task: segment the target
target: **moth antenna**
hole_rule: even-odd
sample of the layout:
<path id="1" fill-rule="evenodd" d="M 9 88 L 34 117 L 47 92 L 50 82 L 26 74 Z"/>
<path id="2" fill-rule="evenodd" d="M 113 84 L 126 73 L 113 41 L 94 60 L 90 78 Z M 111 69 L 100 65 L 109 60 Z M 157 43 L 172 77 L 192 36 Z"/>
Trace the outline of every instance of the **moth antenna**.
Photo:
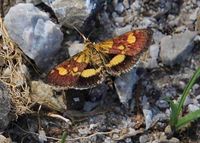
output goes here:
<path id="1" fill-rule="evenodd" d="M 87 39 L 80 31 L 79 29 L 74 26 L 73 26 L 76 31 L 83 37 L 84 41 L 88 40 Z"/>

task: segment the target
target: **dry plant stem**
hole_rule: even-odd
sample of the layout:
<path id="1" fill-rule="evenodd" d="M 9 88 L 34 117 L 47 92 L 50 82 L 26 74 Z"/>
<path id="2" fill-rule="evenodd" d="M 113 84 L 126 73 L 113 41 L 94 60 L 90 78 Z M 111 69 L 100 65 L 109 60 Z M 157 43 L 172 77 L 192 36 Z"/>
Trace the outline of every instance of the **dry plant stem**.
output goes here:
<path id="1" fill-rule="evenodd" d="M 71 121 L 69 119 L 65 118 L 62 116 L 57 114 L 49 113 L 48 112 L 48 116 L 61 119 L 62 120 L 66 122 L 67 124 L 72 125 Z"/>
<path id="2" fill-rule="evenodd" d="M 108 135 L 113 133 L 117 133 L 120 131 L 111 130 L 113 131 L 103 132 L 97 132 L 92 134 L 88 136 L 79 137 L 71 139 L 66 139 L 66 141 L 75 141 L 85 139 L 90 139 L 92 137 L 99 135 Z M 39 136 L 39 134 L 34 132 L 27 131 L 22 128 L 16 124 L 13 124 L 16 126 L 22 131 L 28 134 L 33 134 Z M 59 138 L 49 137 L 47 135 L 47 139 L 51 139 L 56 141 L 60 141 L 60 139 Z"/>
<path id="3" fill-rule="evenodd" d="M 4 60 L 5 62 L 4 67 L 1 72 L 0 75 L 0 81 L 4 83 L 8 87 L 12 103 L 14 106 L 14 111 L 16 115 L 17 116 L 26 113 L 31 113 L 30 107 L 29 106 L 31 102 L 29 95 L 29 87 L 27 82 L 27 78 L 22 67 L 23 67 L 23 62 L 22 53 L 14 42 L 10 39 L 7 31 L 3 24 L 3 21 L 0 17 L 0 31 L 2 35 L 2 43 L 0 43 L 0 58 Z"/>

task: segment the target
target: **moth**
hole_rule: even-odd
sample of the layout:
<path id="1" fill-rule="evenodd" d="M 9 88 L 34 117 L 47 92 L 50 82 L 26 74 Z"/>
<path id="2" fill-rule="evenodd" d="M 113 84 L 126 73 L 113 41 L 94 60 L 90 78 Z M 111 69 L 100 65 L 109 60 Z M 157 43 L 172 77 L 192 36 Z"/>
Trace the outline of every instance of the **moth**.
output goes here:
<path id="1" fill-rule="evenodd" d="M 137 29 L 126 33 L 120 36 L 97 43 L 93 43 L 88 39 L 83 36 L 84 40 L 84 50 L 59 64 L 50 71 L 47 77 L 47 82 L 51 85 L 62 88 L 66 89 L 70 88 L 79 89 L 85 89 L 94 87 L 99 84 L 100 84 L 105 80 L 106 76 L 120 76 L 120 74 L 125 73 L 131 70 L 137 62 L 143 53 L 143 52 L 147 50 L 150 44 L 152 35 L 152 31 L 149 29 Z"/>

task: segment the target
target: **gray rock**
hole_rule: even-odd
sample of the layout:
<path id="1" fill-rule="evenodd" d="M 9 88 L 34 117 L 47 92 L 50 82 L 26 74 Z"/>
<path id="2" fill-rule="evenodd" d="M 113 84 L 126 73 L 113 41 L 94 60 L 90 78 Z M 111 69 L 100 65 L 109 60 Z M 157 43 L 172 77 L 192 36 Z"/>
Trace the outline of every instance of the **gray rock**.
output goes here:
<path id="1" fill-rule="evenodd" d="M 90 89 L 90 91 L 88 95 L 88 96 L 91 102 L 92 101 L 94 102 L 98 101 L 107 95 L 109 87 L 107 84 L 103 83 L 99 85 L 94 88 Z"/>
<path id="2" fill-rule="evenodd" d="M 135 13 L 140 12 L 142 11 L 142 3 L 144 3 L 140 0 L 135 0 L 134 3 L 131 4 L 131 7 L 132 11 L 137 12 Z"/>
<path id="3" fill-rule="evenodd" d="M 154 18 L 148 17 L 144 17 L 140 23 L 139 24 L 139 28 L 153 27 L 155 26 L 156 20 Z"/>
<path id="4" fill-rule="evenodd" d="M 125 143 L 132 143 L 132 138 L 126 138 L 125 141 Z"/>
<path id="5" fill-rule="evenodd" d="M 0 83 L 0 124 L 1 122 L 0 127 L 0 131 L 2 131 L 6 128 L 10 121 L 9 114 L 9 113 L 11 109 L 10 99 L 8 90 L 6 86 L 1 82 Z"/>
<path id="6" fill-rule="evenodd" d="M 119 35 L 117 36 L 124 34 L 126 32 L 127 32 L 131 31 L 132 27 L 132 25 L 127 25 L 124 27 L 116 28 L 114 32 L 114 35 Z"/>
<path id="7" fill-rule="evenodd" d="M 198 105 L 199 103 L 196 98 L 192 98 L 191 96 L 187 96 L 184 103 L 184 106 L 186 106 L 190 104 Z M 181 98 L 181 94 L 178 99 L 180 100 Z"/>
<path id="8" fill-rule="evenodd" d="M 75 26 L 78 28 L 82 27 L 87 18 L 89 17 L 93 9 L 94 10 L 96 8 L 97 4 L 96 2 L 88 0 L 50 0 L 52 1 L 46 0 L 41 0 L 44 2 L 52 8 L 55 13 L 57 17 L 59 22 L 63 25 L 70 28 L 74 28 L 72 27 Z"/>
<path id="9" fill-rule="evenodd" d="M 179 5 L 179 1 L 177 0 L 169 0 L 171 1 L 167 0 L 161 0 L 160 3 L 160 7 L 162 11 L 167 12 L 171 14 L 178 14 L 180 6 Z"/>
<path id="10" fill-rule="evenodd" d="M 164 113 L 159 113 L 155 115 L 152 120 L 153 120 L 153 123 L 157 123 L 158 121 L 163 122 L 164 122 L 169 119 L 169 118 L 168 114 Z"/>
<path id="11" fill-rule="evenodd" d="M 162 97 L 166 97 L 171 98 L 176 96 L 177 94 L 176 88 L 172 87 L 168 86 L 170 87 L 167 87 L 163 89 L 162 88 L 161 94 L 162 92 Z"/>
<path id="12" fill-rule="evenodd" d="M 68 50 L 70 57 L 82 51 L 83 51 L 84 47 L 84 44 L 83 43 L 79 43 L 79 41 L 75 41 L 72 43 L 68 43 L 70 44 L 70 48 L 69 46 Z"/>
<path id="13" fill-rule="evenodd" d="M 123 0 L 123 1 L 124 6 L 127 10 L 130 6 L 129 0 Z"/>
<path id="14" fill-rule="evenodd" d="M 142 108 L 143 112 L 144 115 L 146 128 L 145 127 L 146 130 L 150 128 L 152 124 L 153 120 L 153 113 L 150 109 L 150 106 L 148 100 L 146 96 L 143 96 L 142 99 L 142 104 L 143 110 Z"/>
<path id="15" fill-rule="evenodd" d="M 136 72 L 136 69 L 134 69 L 129 72 L 120 76 L 121 77 L 116 78 L 114 82 L 115 87 L 121 103 L 124 103 L 122 104 L 127 105 L 129 100 L 132 98 L 132 94 L 133 88 L 138 79 Z"/>
<path id="16" fill-rule="evenodd" d="M 190 15 L 189 19 L 193 21 L 195 21 L 197 18 L 198 13 L 200 9 L 199 7 L 197 7 L 194 12 Z"/>
<path id="17" fill-rule="evenodd" d="M 114 17 L 114 20 L 116 24 L 121 24 L 119 25 L 124 24 L 124 17 Z"/>
<path id="18" fill-rule="evenodd" d="M 139 142 L 142 143 L 146 143 L 150 140 L 148 135 L 144 135 L 146 134 L 142 135 L 139 137 Z"/>
<path id="19" fill-rule="evenodd" d="M 156 32 L 155 30 L 153 34 L 153 38 L 155 42 L 155 43 L 159 44 L 162 38 L 166 36 L 165 35 L 159 31 L 157 29 Z"/>
<path id="20" fill-rule="evenodd" d="M 115 8 L 115 11 L 119 13 L 119 14 L 123 13 L 123 12 L 125 9 L 124 5 L 122 5 L 124 4 L 120 2 L 119 4 L 118 2 Z"/>
<path id="21" fill-rule="evenodd" d="M 130 13 L 126 14 L 126 16 L 124 18 L 124 22 L 128 24 L 129 23 L 134 20 L 135 17 L 134 16 L 132 13 Z"/>
<path id="22" fill-rule="evenodd" d="M 88 102 L 90 101 L 84 103 L 84 105 L 83 110 L 87 112 L 88 112 L 95 108 L 99 103 L 95 102 Z"/>
<path id="23" fill-rule="evenodd" d="M 185 33 L 176 34 L 172 36 L 165 36 L 165 37 L 161 39 L 161 47 L 160 56 L 163 63 L 164 64 L 169 65 L 171 66 L 175 64 L 180 63 L 185 59 L 187 58 L 187 57 L 190 53 L 194 46 L 193 47 L 192 41 L 195 37 L 196 36 L 196 32 L 192 32 L 187 30 L 187 31 L 183 32 Z"/>
<path id="24" fill-rule="evenodd" d="M 48 67 L 52 60 L 53 55 L 60 49 L 60 46 L 63 39 L 63 35 L 58 26 L 51 21 L 47 14 L 41 11 L 32 4 L 22 4 L 22 3 L 16 5 L 10 9 L 8 13 L 5 17 L 4 22 L 10 36 L 19 46 L 25 54 L 29 57 L 34 60 L 38 67 L 44 70 Z"/>
<path id="25" fill-rule="evenodd" d="M 151 45 L 149 49 L 149 51 L 150 57 L 147 62 L 147 67 L 150 68 L 154 68 L 158 67 L 158 62 L 157 61 L 159 53 L 159 45 L 157 44 L 153 44 L 155 45 Z"/>
<path id="26" fill-rule="evenodd" d="M 164 109 L 169 107 L 169 103 L 168 105 L 167 101 L 163 100 L 158 100 L 156 103 L 156 104 L 159 108 Z"/>
<path id="27" fill-rule="evenodd" d="M 143 112 L 145 120 L 145 125 L 146 125 L 145 129 L 148 130 L 151 126 L 153 121 L 152 118 L 153 120 L 153 115 L 152 111 L 147 109 L 143 109 Z"/>
<path id="28" fill-rule="evenodd" d="M 39 4 L 43 1 L 41 0 L 26 0 L 26 3 L 33 3 L 35 5 Z"/>
<path id="29" fill-rule="evenodd" d="M 193 112 L 200 109 L 200 107 L 198 107 L 198 106 L 193 104 L 189 104 L 188 106 L 188 110 L 189 112 Z"/>

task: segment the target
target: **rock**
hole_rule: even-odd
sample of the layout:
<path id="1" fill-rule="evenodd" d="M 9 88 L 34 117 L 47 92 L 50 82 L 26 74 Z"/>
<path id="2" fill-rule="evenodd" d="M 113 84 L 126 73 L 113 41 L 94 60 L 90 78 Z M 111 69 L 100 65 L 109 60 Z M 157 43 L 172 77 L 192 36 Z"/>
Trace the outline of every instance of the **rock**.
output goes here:
<path id="1" fill-rule="evenodd" d="M 162 97 L 172 98 L 176 96 L 177 94 L 176 88 L 172 87 L 168 86 L 170 87 L 163 88 L 161 92 L 162 93 Z"/>
<path id="2" fill-rule="evenodd" d="M 35 5 L 39 4 L 43 1 L 41 0 L 26 0 L 26 3 L 33 3 Z"/>
<path id="3" fill-rule="evenodd" d="M 120 25 L 124 24 L 124 17 L 114 17 L 114 20 L 117 26 L 118 23 Z"/>
<path id="4" fill-rule="evenodd" d="M 131 7 L 130 6 L 129 0 L 123 0 L 124 7 L 127 9 Z"/>
<path id="5" fill-rule="evenodd" d="M 90 129 L 89 131 L 88 127 L 81 127 L 83 128 L 79 128 L 78 131 L 80 135 L 86 135 L 90 133 Z"/>
<path id="6" fill-rule="evenodd" d="M 184 103 L 184 106 L 186 106 L 190 104 L 193 104 L 195 99 L 194 100 L 191 96 L 187 96 Z M 182 96 L 181 94 L 178 99 L 179 99 L 179 102 Z"/>
<path id="7" fill-rule="evenodd" d="M 127 105 L 129 100 L 132 98 L 132 93 L 134 86 L 136 83 L 138 79 L 136 72 L 136 69 L 131 70 L 130 72 L 126 73 L 115 79 L 114 84 L 118 95 L 121 103 L 124 103 L 122 104 Z"/>
<path id="8" fill-rule="evenodd" d="M 178 14 L 179 12 L 180 6 L 179 2 L 180 4 L 179 0 L 172 0 L 170 1 L 166 0 L 162 0 L 160 1 L 160 5 L 161 11 L 169 12 L 167 13 L 172 14 Z"/>
<path id="9" fill-rule="evenodd" d="M 84 111 L 88 112 L 95 108 L 98 104 L 97 102 L 85 102 L 83 109 Z"/>
<path id="10" fill-rule="evenodd" d="M 128 26 L 117 28 L 115 29 L 114 33 L 115 37 L 117 35 L 118 36 L 123 34 L 132 30 L 132 25 L 126 25 Z"/>
<path id="11" fill-rule="evenodd" d="M 156 104 L 159 108 L 164 109 L 168 108 L 169 106 L 167 101 L 165 100 L 157 100 Z"/>
<path id="12" fill-rule="evenodd" d="M 123 12 L 125 9 L 124 5 L 122 5 L 124 4 L 120 2 L 119 4 L 118 2 L 115 8 L 115 11 L 120 14 L 123 13 Z"/>
<path id="13" fill-rule="evenodd" d="M 126 138 L 125 141 L 125 143 L 132 143 L 132 138 L 130 137 L 131 138 Z"/>
<path id="14" fill-rule="evenodd" d="M 192 32 L 187 30 L 183 33 L 177 34 L 170 36 L 165 36 L 165 37 L 161 39 L 161 45 L 160 56 L 163 63 L 164 64 L 169 65 L 171 66 L 175 64 L 180 63 L 185 59 L 187 58 L 187 57 L 191 52 L 194 46 L 193 47 L 192 41 L 195 37 L 196 36 L 196 32 Z"/>
<path id="15" fill-rule="evenodd" d="M 57 96 L 59 97 L 54 96 L 52 88 L 48 85 L 43 83 L 44 82 L 38 81 L 31 81 L 31 94 L 30 92 L 31 99 L 32 101 L 46 106 L 50 108 L 51 109 L 58 111 L 62 111 L 66 110 L 66 106 L 63 100 L 63 97 L 61 96 Z"/>
<path id="16" fill-rule="evenodd" d="M 153 44 L 155 45 L 151 45 L 149 49 L 150 58 L 148 59 L 147 63 L 147 67 L 150 68 L 154 68 L 158 67 L 158 61 L 157 63 L 159 52 L 159 45 L 157 44 Z"/>
<path id="17" fill-rule="evenodd" d="M 68 51 L 70 56 L 71 57 L 76 54 L 82 51 L 83 51 L 84 47 L 84 44 L 83 43 L 79 43 L 79 41 L 73 41 L 75 42 L 71 43 L 69 49 L 68 47 Z"/>
<path id="18" fill-rule="evenodd" d="M 132 21 L 134 20 L 134 15 L 130 13 L 128 13 L 124 18 L 124 22 L 128 24 Z"/>
<path id="19" fill-rule="evenodd" d="M 54 0 L 51 2 L 48 1 L 50 0 L 41 0 L 44 2 L 52 8 L 56 15 L 60 23 L 65 26 L 73 29 L 73 25 L 74 26 L 78 28 L 81 28 L 86 21 L 92 14 L 93 12 L 95 13 L 96 8 L 100 8 L 100 7 L 102 0 L 97 1 L 93 0 L 89 1 L 91 0 Z"/>
<path id="20" fill-rule="evenodd" d="M 105 97 L 106 96 L 108 92 L 109 86 L 108 84 L 103 83 L 91 89 L 90 90 L 89 95 L 88 93 L 89 100 L 94 102 L 98 101 L 102 99 L 102 97 Z"/>
<path id="21" fill-rule="evenodd" d="M 196 105 L 192 104 L 189 104 L 188 106 L 188 110 L 189 112 L 193 112 L 200 109 L 200 107 Z"/>
<path id="22" fill-rule="evenodd" d="M 185 86 L 186 88 L 186 83 L 183 81 L 179 81 L 178 83 L 178 87 L 182 90 L 184 90 Z"/>
<path id="23" fill-rule="evenodd" d="M 166 36 L 165 35 L 159 31 L 157 31 L 157 30 L 153 32 L 153 38 L 155 42 L 155 43 L 159 44 L 162 38 Z"/>
<path id="24" fill-rule="evenodd" d="M 142 11 L 142 4 L 143 2 L 139 0 L 135 0 L 131 5 L 131 7 L 132 11 L 137 13 Z"/>
<path id="25" fill-rule="evenodd" d="M 193 21 L 197 20 L 197 16 L 199 11 L 200 11 L 200 8 L 198 7 L 197 7 L 194 12 L 190 15 L 189 19 Z"/>
<path id="26" fill-rule="evenodd" d="M 170 138 L 172 139 L 167 139 L 165 135 L 164 135 L 162 136 L 161 136 L 158 142 L 161 143 L 159 142 L 166 143 L 180 143 L 180 140 L 174 137 Z"/>
<path id="27" fill-rule="evenodd" d="M 147 109 L 143 109 L 143 112 L 145 120 L 145 125 L 146 125 L 145 129 L 147 130 L 151 127 L 152 123 L 153 119 L 152 121 L 153 115 L 152 111 Z"/>
<path id="28" fill-rule="evenodd" d="M 157 123 L 158 121 L 163 122 L 164 122 L 169 119 L 169 116 L 167 114 L 163 113 L 160 113 L 156 114 L 153 118 L 153 123 Z"/>
<path id="29" fill-rule="evenodd" d="M 149 17 L 145 17 L 141 20 L 143 21 L 140 21 L 138 25 L 139 27 L 140 28 L 153 27 L 155 26 L 156 20 L 153 18 Z"/>
<path id="30" fill-rule="evenodd" d="M 12 143 L 14 142 L 10 139 L 12 138 L 6 138 L 5 136 L 1 135 L 0 136 L 0 142 L 3 143 Z"/>
<path id="31" fill-rule="evenodd" d="M 9 94 L 7 87 L 1 82 L 0 83 L 0 124 L 1 122 L 0 127 L 0 131 L 3 131 L 8 125 L 11 119 L 9 118 L 9 114 L 11 110 L 11 106 Z"/>
<path id="32" fill-rule="evenodd" d="M 153 113 L 150 109 L 150 106 L 148 100 L 146 96 L 143 96 L 142 99 L 142 107 L 143 109 L 142 110 L 144 115 L 146 127 L 145 128 L 146 130 L 150 128 L 152 124 L 153 120 Z"/>
<path id="33" fill-rule="evenodd" d="M 148 136 L 149 135 L 144 135 L 146 134 L 142 135 L 139 137 L 139 139 L 140 143 L 146 143 L 150 140 Z"/>
<path id="34" fill-rule="evenodd" d="M 174 133 L 173 132 L 170 125 L 169 125 L 165 127 L 165 131 L 164 129 L 166 135 L 170 135 Z"/>
<path id="35" fill-rule="evenodd" d="M 20 3 L 11 8 L 8 13 L 5 17 L 4 22 L 10 36 L 19 46 L 25 54 L 29 57 L 34 60 L 38 67 L 42 70 L 47 70 L 47 68 L 51 65 L 48 63 L 52 63 L 53 58 L 56 53 L 60 48 L 61 43 L 63 39 L 63 35 L 58 26 L 51 21 L 47 14 L 41 11 L 32 4 L 26 4 Z"/>
<path id="36" fill-rule="evenodd" d="M 180 143 L 180 140 L 178 138 L 172 137 L 169 141 L 169 143 Z"/>

